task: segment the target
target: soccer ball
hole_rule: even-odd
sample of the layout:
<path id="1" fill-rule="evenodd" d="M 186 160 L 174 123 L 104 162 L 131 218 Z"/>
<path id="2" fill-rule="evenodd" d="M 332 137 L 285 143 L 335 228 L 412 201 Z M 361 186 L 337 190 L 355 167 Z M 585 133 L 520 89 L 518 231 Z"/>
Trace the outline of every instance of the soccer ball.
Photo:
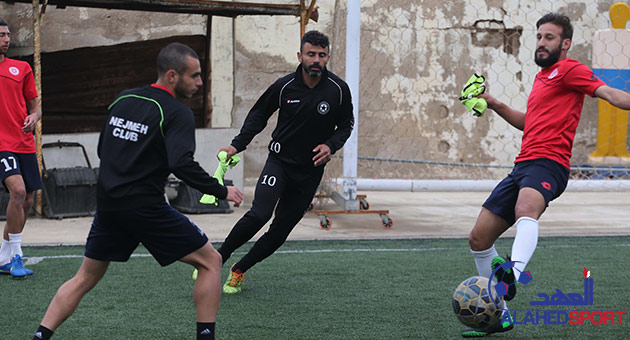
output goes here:
<path id="1" fill-rule="evenodd" d="M 488 286 L 488 279 L 480 276 L 473 276 L 463 281 L 456 289 L 453 295 L 452 302 L 453 309 L 458 320 L 466 326 L 474 328 L 485 328 L 501 321 L 502 311 L 499 307 L 502 303 L 502 298 L 497 295 L 495 288 L 493 283 L 491 288 L 492 292 L 489 295 Z"/>

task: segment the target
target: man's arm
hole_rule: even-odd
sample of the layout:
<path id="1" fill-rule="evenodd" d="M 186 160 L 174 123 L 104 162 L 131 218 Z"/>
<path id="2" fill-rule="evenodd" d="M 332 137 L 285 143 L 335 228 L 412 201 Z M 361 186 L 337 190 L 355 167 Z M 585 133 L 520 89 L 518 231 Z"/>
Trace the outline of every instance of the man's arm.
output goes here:
<path id="1" fill-rule="evenodd" d="M 165 119 L 164 129 L 165 137 L 164 141 L 167 155 L 168 167 L 173 174 L 187 184 L 203 193 L 213 195 L 220 199 L 230 199 L 230 190 L 219 183 L 217 179 L 209 175 L 198 163 L 194 158 L 195 144 L 195 137 L 194 114 L 187 108 L 168 113 Z"/>
<path id="2" fill-rule="evenodd" d="M 621 109 L 630 110 L 630 94 L 618 89 L 612 88 L 606 85 L 604 85 L 597 88 L 594 93 L 594 96 L 603 99 L 607 101 L 611 104 Z"/>
<path id="3" fill-rule="evenodd" d="M 279 95 L 280 87 L 277 81 L 264 92 L 254 105 L 248 114 L 238 135 L 232 140 L 231 145 L 238 152 L 245 150 L 247 146 L 255 136 L 265 128 L 270 117 L 279 107 Z M 227 152 L 228 152 L 228 158 L 234 154 L 229 150 L 223 150 L 228 147 L 220 149 Z"/>
<path id="4" fill-rule="evenodd" d="M 29 114 L 24 121 L 24 125 L 21 130 L 25 133 L 31 133 L 35 128 L 42 115 L 42 111 L 38 103 L 38 98 L 36 97 L 26 101 L 26 104 Z"/>
<path id="5" fill-rule="evenodd" d="M 478 97 L 486 99 L 489 108 L 493 110 L 509 123 L 511 125 L 520 130 L 524 130 L 525 122 L 525 113 L 515 110 L 509 107 L 505 104 L 497 100 L 493 97 L 486 93 L 482 93 Z"/>

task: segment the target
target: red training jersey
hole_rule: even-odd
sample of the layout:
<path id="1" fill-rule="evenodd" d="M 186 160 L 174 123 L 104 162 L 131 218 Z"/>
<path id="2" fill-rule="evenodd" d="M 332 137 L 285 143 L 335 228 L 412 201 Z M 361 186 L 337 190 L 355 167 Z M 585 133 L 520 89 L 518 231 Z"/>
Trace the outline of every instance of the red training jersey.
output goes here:
<path id="1" fill-rule="evenodd" d="M 0 151 L 9 151 L 19 153 L 32 153 L 36 152 L 35 143 L 32 133 L 25 133 L 21 130 L 24 125 L 24 120 L 28 114 L 26 102 L 38 96 L 33 75 L 32 70 L 29 64 L 25 62 L 6 58 L 0 64 Z"/>
<path id="2" fill-rule="evenodd" d="M 575 60 L 566 58 L 551 66 L 541 70 L 536 76 L 532 90 L 528 98 L 521 152 L 516 158 L 515 163 L 532 159 L 547 158 L 557 162 L 570 169 L 570 159 L 574 137 L 580 119 L 585 95 L 593 96 L 596 89 L 601 86 L 606 84 L 594 75 L 593 71 L 583 64 Z"/>

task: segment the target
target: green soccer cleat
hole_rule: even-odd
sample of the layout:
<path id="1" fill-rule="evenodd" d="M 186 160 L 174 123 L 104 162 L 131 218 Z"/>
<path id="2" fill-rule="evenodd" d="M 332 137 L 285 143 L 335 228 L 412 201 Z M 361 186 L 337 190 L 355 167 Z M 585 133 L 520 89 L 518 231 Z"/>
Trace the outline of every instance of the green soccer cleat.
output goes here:
<path id="1" fill-rule="evenodd" d="M 223 293 L 228 294 L 236 294 L 242 292 L 242 284 L 245 277 L 245 273 L 239 273 L 232 271 L 233 265 L 229 273 L 227 280 L 223 286 Z"/>
<path id="2" fill-rule="evenodd" d="M 516 283 L 514 271 L 514 268 L 504 270 L 504 268 L 498 268 L 502 265 L 511 261 L 510 257 L 504 258 L 500 256 L 497 256 L 492 259 L 491 266 L 493 273 L 496 269 L 495 276 L 498 284 L 503 284 L 505 287 L 505 292 L 503 296 L 505 301 L 510 301 L 515 297 L 516 293 Z M 496 290 L 499 290 L 498 286 Z"/>
<path id="3" fill-rule="evenodd" d="M 483 329 L 471 328 L 467 328 L 463 329 L 461 333 L 462 337 L 468 338 L 477 337 L 484 337 L 494 333 L 506 332 L 514 328 L 512 317 L 508 314 L 510 313 L 506 311 L 503 313 L 507 313 L 507 316 L 497 323 L 493 325 Z"/>

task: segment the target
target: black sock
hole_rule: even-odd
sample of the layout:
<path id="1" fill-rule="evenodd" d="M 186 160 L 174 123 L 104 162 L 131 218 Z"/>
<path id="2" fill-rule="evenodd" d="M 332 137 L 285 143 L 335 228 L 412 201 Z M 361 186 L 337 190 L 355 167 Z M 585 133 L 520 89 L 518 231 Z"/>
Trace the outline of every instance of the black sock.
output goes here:
<path id="1" fill-rule="evenodd" d="M 236 263 L 229 269 L 233 272 L 242 274 L 244 272 L 240 269 L 239 264 L 238 262 Z"/>
<path id="2" fill-rule="evenodd" d="M 197 322 L 197 340 L 214 340 L 215 338 L 215 323 L 205 323 Z"/>
<path id="3" fill-rule="evenodd" d="M 52 336 L 53 335 L 53 331 L 41 325 L 40 324 L 32 340 L 49 340 Z"/>

